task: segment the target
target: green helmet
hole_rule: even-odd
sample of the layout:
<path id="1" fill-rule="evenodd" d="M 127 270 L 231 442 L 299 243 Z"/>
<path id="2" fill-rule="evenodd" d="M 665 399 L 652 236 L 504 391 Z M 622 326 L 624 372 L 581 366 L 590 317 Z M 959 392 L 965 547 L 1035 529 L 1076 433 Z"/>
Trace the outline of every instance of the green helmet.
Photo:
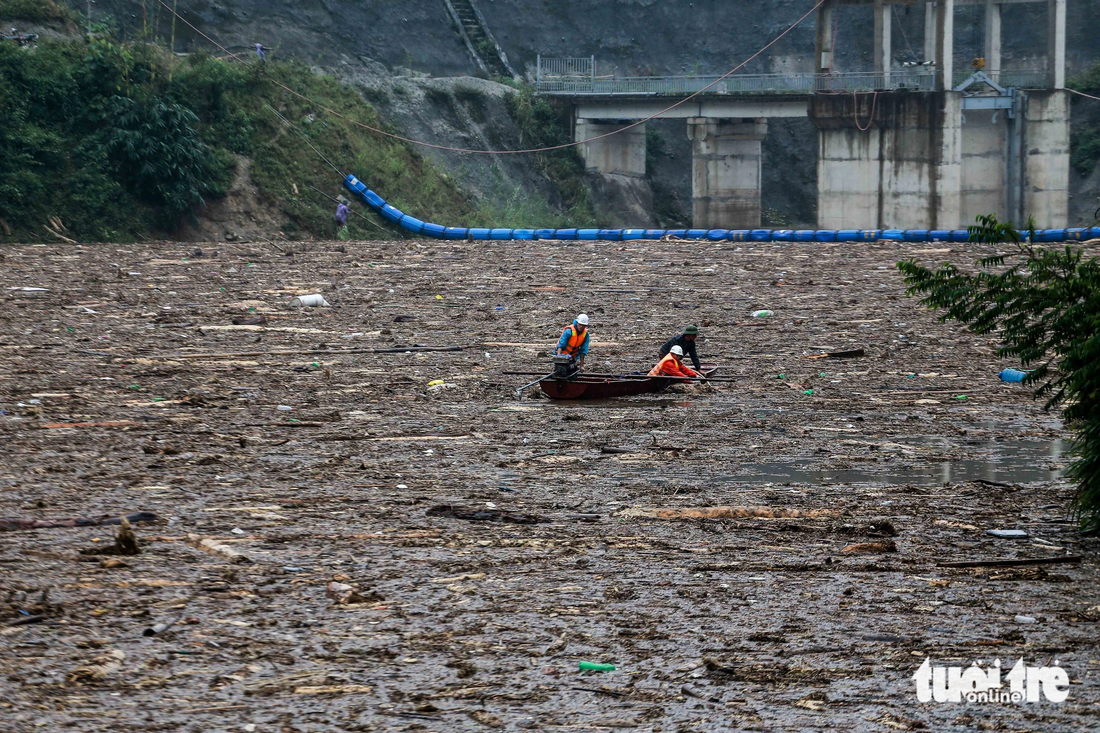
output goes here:
<path id="1" fill-rule="evenodd" d="M 684 330 L 684 335 L 698 335 L 699 331 L 696 325 L 688 325 Z"/>

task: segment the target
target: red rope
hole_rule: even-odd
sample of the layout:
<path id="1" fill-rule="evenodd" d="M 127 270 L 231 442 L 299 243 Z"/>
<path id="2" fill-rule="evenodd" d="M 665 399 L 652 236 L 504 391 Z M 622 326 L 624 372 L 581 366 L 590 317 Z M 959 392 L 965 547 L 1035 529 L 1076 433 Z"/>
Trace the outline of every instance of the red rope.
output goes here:
<path id="1" fill-rule="evenodd" d="M 1065 90 L 1093 100 L 1100 101 L 1100 97 L 1093 96 L 1067 87 Z"/>
<path id="2" fill-rule="evenodd" d="M 273 79 L 268 78 L 273 84 L 331 114 L 377 134 L 411 144 L 438 150 L 461 153 L 499 155 L 508 154 L 525 154 L 545 152 L 573 147 L 610 137 L 646 123 L 688 102 L 740 70 L 792 31 L 828 0 L 819 0 L 810 10 L 774 39 L 736 67 L 693 94 L 648 117 L 625 126 L 617 130 L 580 141 L 544 147 L 518 150 L 485 150 L 457 148 L 410 139 L 348 118 Z M 197 28 L 171 8 L 162 0 L 157 1 L 194 31 L 228 55 L 239 61 L 245 61 L 237 54 L 233 53 Z"/>
<path id="3" fill-rule="evenodd" d="M 869 121 L 866 127 L 861 126 L 858 117 L 858 94 L 853 90 L 853 116 L 856 126 L 861 131 L 866 131 L 870 129 L 874 122 L 874 117 L 877 101 L 878 91 L 873 92 L 873 101 Z"/>

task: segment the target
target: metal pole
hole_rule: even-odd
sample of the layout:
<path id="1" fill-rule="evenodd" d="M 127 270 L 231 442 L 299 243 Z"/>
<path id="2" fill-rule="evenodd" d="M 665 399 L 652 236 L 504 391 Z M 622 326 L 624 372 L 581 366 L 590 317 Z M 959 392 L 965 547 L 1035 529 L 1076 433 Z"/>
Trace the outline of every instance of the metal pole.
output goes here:
<path id="1" fill-rule="evenodd" d="M 541 376 L 541 377 L 521 387 L 516 390 L 516 397 L 519 398 L 524 390 L 535 385 L 540 383 L 544 379 L 552 377 L 553 373 Z"/>

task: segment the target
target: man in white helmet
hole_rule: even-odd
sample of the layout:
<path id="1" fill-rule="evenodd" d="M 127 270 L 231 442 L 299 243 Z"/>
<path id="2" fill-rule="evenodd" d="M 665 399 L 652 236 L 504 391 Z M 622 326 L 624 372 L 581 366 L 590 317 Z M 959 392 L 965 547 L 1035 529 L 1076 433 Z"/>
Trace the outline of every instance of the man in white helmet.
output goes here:
<path id="1" fill-rule="evenodd" d="M 690 377 L 703 378 L 700 374 L 683 363 L 683 349 L 678 345 L 674 345 L 669 352 L 658 363 L 648 374 L 652 377 L 662 376 L 675 377 Z"/>
<path id="2" fill-rule="evenodd" d="M 589 319 L 586 314 L 580 313 L 569 327 L 565 328 L 555 351 L 555 355 L 567 355 L 573 359 L 578 369 L 583 369 L 585 357 L 587 355 L 590 341 L 588 330 Z"/>

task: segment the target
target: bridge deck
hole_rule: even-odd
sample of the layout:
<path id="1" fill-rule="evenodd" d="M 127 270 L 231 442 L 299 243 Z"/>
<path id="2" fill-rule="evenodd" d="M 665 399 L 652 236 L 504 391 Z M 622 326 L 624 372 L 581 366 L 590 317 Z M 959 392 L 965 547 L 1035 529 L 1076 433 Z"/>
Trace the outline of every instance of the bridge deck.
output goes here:
<path id="1" fill-rule="evenodd" d="M 633 97 L 680 96 L 702 92 L 707 95 L 804 95 L 833 92 L 869 92 L 881 90 L 902 90 L 930 91 L 934 89 L 935 74 L 931 67 L 919 67 L 888 72 L 869 72 L 770 74 L 736 74 L 723 78 L 718 75 L 702 75 L 623 77 L 597 75 L 595 58 L 573 59 L 550 59 L 539 57 L 536 89 L 539 94 L 558 96 Z M 1030 70 L 1004 70 L 990 74 L 994 81 L 1006 87 L 1031 88 L 1045 88 L 1047 84 L 1046 72 Z M 971 74 L 972 70 L 964 70 L 956 74 L 955 84 L 961 83 Z"/>

